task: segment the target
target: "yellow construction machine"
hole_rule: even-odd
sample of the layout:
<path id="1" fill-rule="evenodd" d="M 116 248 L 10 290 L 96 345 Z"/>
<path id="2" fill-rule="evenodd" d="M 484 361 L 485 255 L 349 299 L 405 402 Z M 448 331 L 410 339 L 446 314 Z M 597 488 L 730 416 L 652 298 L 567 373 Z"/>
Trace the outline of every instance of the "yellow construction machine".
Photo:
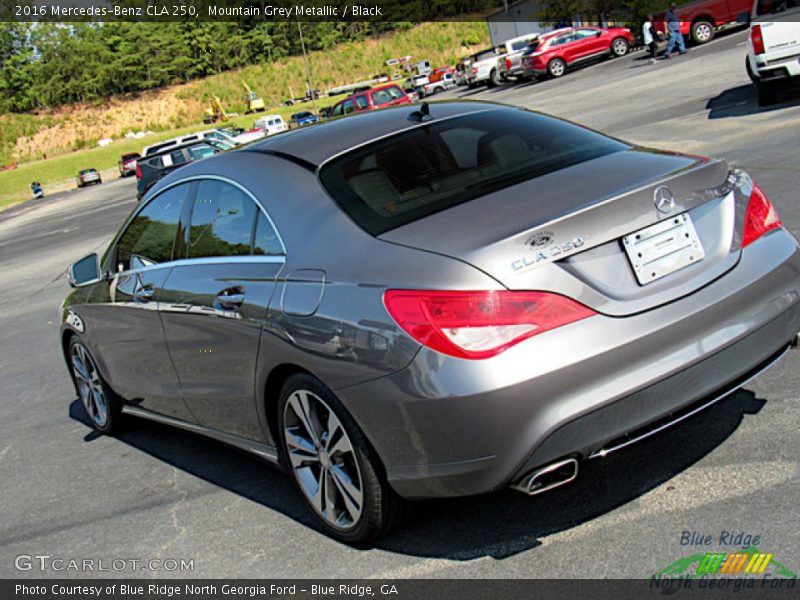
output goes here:
<path id="1" fill-rule="evenodd" d="M 255 112 L 263 112 L 265 109 L 265 104 L 262 98 L 261 98 L 242 80 L 242 84 L 245 90 L 245 95 L 244 99 L 246 108 L 245 110 L 245 114 L 249 114 Z"/>
<path id="2" fill-rule="evenodd" d="M 231 115 L 225 111 L 222 102 L 218 96 L 213 96 L 210 103 L 210 107 L 205 109 L 205 114 L 203 122 L 206 124 L 210 124 L 219 121 L 225 122 L 230 119 Z"/>

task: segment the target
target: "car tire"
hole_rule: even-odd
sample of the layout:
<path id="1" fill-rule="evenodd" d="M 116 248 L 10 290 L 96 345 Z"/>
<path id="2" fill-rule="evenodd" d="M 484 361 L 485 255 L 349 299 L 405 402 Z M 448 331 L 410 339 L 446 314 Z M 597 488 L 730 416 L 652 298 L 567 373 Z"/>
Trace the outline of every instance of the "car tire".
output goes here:
<path id="1" fill-rule="evenodd" d="M 691 37 L 695 44 L 702 45 L 711 41 L 714 37 L 714 27 L 712 23 L 706 20 L 698 20 L 692 24 L 691 31 Z"/>
<path id="2" fill-rule="evenodd" d="M 774 84 L 766 82 L 759 81 L 755 84 L 756 86 L 759 106 L 768 106 L 774 104 L 777 100 L 777 89 Z"/>
<path id="3" fill-rule="evenodd" d="M 295 374 L 288 378 L 282 388 L 278 405 L 278 419 L 281 462 L 291 477 L 299 493 L 316 517 L 316 522 L 328 535 L 346 543 L 363 544 L 370 542 L 397 525 L 405 515 L 406 502 L 393 491 L 386 481 L 382 464 L 363 434 L 336 396 L 316 378 L 307 374 Z"/>
<path id="4" fill-rule="evenodd" d="M 503 79 L 501 73 L 497 69 L 493 69 L 490 73 L 489 82 L 489 87 L 497 87 L 503 84 Z"/>
<path id="5" fill-rule="evenodd" d="M 564 60 L 559 58 L 554 58 L 548 63 L 547 68 L 548 74 L 550 77 L 557 78 L 563 76 L 566 71 L 567 66 Z"/>
<path id="6" fill-rule="evenodd" d="M 107 434 L 119 429 L 123 420 L 121 400 L 108 385 L 97 367 L 96 362 L 85 345 L 78 336 L 74 335 L 69 342 L 68 351 L 68 366 L 80 401 L 91 425 L 96 431 Z"/>
<path id="7" fill-rule="evenodd" d="M 100 177 L 97 182 L 97 184 L 102 184 L 102 180 Z"/>
<path id="8" fill-rule="evenodd" d="M 613 40 L 610 47 L 610 52 L 613 57 L 620 57 L 624 56 L 628 53 L 629 49 L 629 43 L 625 38 L 619 37 Z"/>

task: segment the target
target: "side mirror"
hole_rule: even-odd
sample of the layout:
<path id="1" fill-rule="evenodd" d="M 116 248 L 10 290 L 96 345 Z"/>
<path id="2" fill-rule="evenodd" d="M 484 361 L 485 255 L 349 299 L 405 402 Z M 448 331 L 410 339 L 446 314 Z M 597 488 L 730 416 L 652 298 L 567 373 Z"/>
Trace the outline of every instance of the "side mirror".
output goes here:
<path id="1" fill-rule="evenodd" d="M 95 252 L 73 263 L 69 268 L 68 273 L 70 285 L 75 288 L 92 284 L 102 280 L 99 257 Z"/>

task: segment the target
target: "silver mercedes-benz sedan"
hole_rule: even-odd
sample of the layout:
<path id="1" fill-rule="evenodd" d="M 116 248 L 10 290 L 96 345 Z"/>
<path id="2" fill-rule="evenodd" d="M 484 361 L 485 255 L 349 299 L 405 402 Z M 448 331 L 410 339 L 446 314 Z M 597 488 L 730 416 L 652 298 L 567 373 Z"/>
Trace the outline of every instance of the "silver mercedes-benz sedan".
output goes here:
<path id="1" fill-rule="evenodd" d="M 800 253 L 769 199 L 749 176 L 722 161 L 638 147 L 542 114 L 496 104 L 455 102 L 382 110 L 300 129 L 183 167 L 160 181 L 130 215 L 101 258 L 91 254 L 69 268 L 74 290 L 64 302 L 60 340 L 76 389 L 94 428 L 109 433 L 129 414 L 173 425 L 238 446 L 285 468 L 326 532 L 349 543 L 370 541 L 400 520 L 407 499 L 478 494 L 507 487 L 532 495 L 572 481 L 581 462 L 602 457 L 687 418 L 736 389 L 795 344 L 800 325 Z"/>

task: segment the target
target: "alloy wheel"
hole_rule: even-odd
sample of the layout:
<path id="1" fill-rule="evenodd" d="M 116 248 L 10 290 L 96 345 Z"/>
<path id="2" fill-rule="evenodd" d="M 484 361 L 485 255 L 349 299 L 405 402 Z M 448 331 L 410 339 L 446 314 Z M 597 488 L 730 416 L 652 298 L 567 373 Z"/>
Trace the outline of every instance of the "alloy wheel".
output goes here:
<path id="1" fill-rule="evenodd" d="M 628 49 L 627 44 L 624 40 L 620 39 L 616 39 L 613 44 L 613 53 L 617 56 L 622 56 L 626 54 Z"/>
<path id="2" fill-rule="evenodd" d="M 101 377 L 91 356 L 84 346 L 78 342 L 71 346 L 70 355 L 72 368 L 81 401 L 94 425 L 100 428 L 106 426 L 108 418 L 108 404 Z"/>
<path id="3" fill-rule="evenodd" d="M 354 447 L 341 422 L 331 408 L 318 396 L 309 390 L 293 391 L 287 399 L 284 410 L 283 430 L 287 454 L 293 474 L 307 500 L 318 514 L 330 525 L 341 530 L 351 529 L 359 522 L 364 504 L 364 484 Z"/>
<path id="4" fill-rule="evenodd" d="M 700 22 L 695 26 L 694 33 L 694 37 L 696 42 L 701 44 L 710 41 L 713 35 L 713 30 L 711 25 L 705 22 Z"/>
<path id="5" fill-rule="evenodd" d="M 560 60 L 555 60 L 550 63 L 549 68 L 550 74 L 554 77 L 559 77 L 563 75 L 566 69 L 564 63 Z"/>

